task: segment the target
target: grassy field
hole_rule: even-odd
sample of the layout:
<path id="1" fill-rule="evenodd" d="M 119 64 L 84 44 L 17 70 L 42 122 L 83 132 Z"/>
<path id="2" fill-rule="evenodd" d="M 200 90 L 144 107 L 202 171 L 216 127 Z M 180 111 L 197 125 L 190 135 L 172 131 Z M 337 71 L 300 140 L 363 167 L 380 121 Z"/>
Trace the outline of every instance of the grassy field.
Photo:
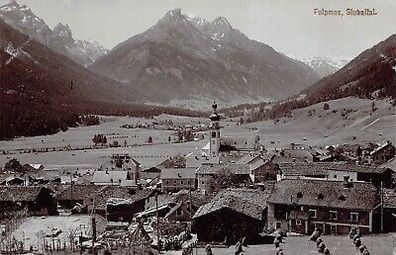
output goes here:
<path id="1" fill-rule="evenodd" d="M 28 137 L 18 138 L 12 141 L 0 141 L 0 149 L 7 150 L 61 146 L 91 146 L 94 134 L 101 133 L 106 134 L 109 142 L 117 139 L 121 144 L 125 139 L 130 147 L 109 148 L 84 150 L 40 153 L 30 153 L 6 155 L 0 155 L 0 167 L 4 165 L 10 158 L 15 157 L 23 163 L 42 163 L 47 169 L 60 168 L 73 169 L 96 168 L 109 159 L 112 154 L 121 153 L 127 153 L 142 163 L 143 167 L 148 167 L 156 165 L 166 159 L 179 153 L 184 154 L 199 150 L 206 144 L 207 140 L 196 141 L 182 144 L 168 143 L 168 137 L 173 135 L 174 131 L 146 129 L 127 129 L 119 127 L 124 124 L 149 123 L 170 120 L 176 125 L 208 123 L 208 118 L 193 118 L 162 115 L 153 119 L 144 119 L 125 117 L 103 117 L 104 122 L 97 126 L 72 128 L 67 131 L 48 136 Z M 223 137 L 243 137 L 253 140 L 256 135 L 260 136 L 260 141 L 268 148 L 281 148 L 293 142 L 309 145 L 323 146 L 334 144 L 372 142 L 379 142 L 385 140 L 390 140 L 396 143 L 396 108 L 385 101 L 376 101 L 376 111 L 372 112 L 372 101 L 354 98 L 329 101 L 330 109 L 325 111 L 322 103 L 294 111 L 291 118 L 281 118 L 278 122 L 270 121 L 264 121 L 242 125 L 236 125 L 236 122 L 226 121 L 221 121 Z M 149 136 L 153 137 L 153 144 L 148 146 L 146 140 Z"/>
<path id="2" fill-rule="evenodd" d="M 78 216 L 63 216 L 39 217 L 30 217 L 25 220 L 13 234 L 16 239 L 20 241 L 24 241 L 25 248 L 32 246 L 40 250 L 42 249 L 43 242 L 42 239 L 46 234 L 52 233 L 54 228 L 59 229 L 62 231 L 57 237 L 63 245 L 64 241 L 68 246 L 69 242 L 69 234 L 77 230 L 77 235 L 81 233 L 85 235 L 89 233 L 90 227 L 90 217 L 87 215 L 80 215 Z"/>
<path id="3" fill-rule="evenodd" d="M 366 245 L 371 255 L 392 255 L 396 254 L 396 238 L 395 234 L 385 234 L 383 235 L 376 235 L 364 236 L 362 239 L 363 244 Z M 280 244 L 286 255 L 299 255 L 320 254 L 316 248 L 316 244 L 308 241 L 308 237 L 288 237 L 284 244 Z M 361 254 L 355 247 L 349 237 L 345 236 L 323 236 L 322 238 L 327 247 L 329 248 L 332 255 L 357 255 Z M 274 245 L 270 245 L 255 245 L 247 247 L 244 247 L 245 255 L 275 255 Z M 235 247 L 233 246 L 228 248 L 213 248 L 212 251 L 215 255 L 235 255 Z M 174 255 L 181 254 L 181 251 L 166 252 L 167 255 Z M 206 255 L 203 248 L 199 248 L 197 255 Z"/>
<path id="4" fill-rule="evenodd" d="M 391 106 L 387 101 L 376 101 L 375 104 L 377 110 L 372 112 L 371 107 L 372 101 L 354 98 L 345 98 L 328 102 L 331 108 L 327 111 L 323 109 L 323 103 L 311 106 L 294 111 L 291 118 L 281 118 L 275 125 L 273 121 L 265 121 L 244 125 L 237 128 L 249 128 L 258 129 L 254 132 L 261 136 L 261 142 L 269 148 L 274 147 L 281 147 L 292 142 L 310 145 L 322 146 L 324 145 L 348 143 L 371 142 L 378 142 L 384 140 L 390 140 L 396 143 L 396 108 Z M 231 129 L 229 133 L 237 134 L 241 131 Z M 343 115 L 344 109 L 349 113 Z"/>

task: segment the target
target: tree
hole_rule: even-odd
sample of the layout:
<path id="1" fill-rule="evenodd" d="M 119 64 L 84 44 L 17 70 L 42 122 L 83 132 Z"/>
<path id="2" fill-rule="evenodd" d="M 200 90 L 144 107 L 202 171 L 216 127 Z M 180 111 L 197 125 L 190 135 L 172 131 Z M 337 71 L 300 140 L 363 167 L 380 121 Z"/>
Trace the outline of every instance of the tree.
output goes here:
<path id="1" fill-rule="evenodd" d="M 21 170 L 22 166 L 19 161 L 15 158 L 12 159 L 7 162 L 6 163 L 4 169 L 8 171 L 13 170 L 13 171 L 17 171 Z"/>

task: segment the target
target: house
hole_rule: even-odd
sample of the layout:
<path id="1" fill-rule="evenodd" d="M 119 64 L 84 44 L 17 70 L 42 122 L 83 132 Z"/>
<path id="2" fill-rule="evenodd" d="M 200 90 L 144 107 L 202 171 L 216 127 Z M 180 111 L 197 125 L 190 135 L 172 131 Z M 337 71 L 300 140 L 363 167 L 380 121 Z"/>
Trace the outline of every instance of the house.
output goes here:
<path id="1" fill-rule="evenodd" d="M 252 182 L 257 183 L 262 183 L 268 181 L 274 181 L 276 180 L 277 172 L 277 167 L 272 161 L 264 160 L 263 159 L 248 165 L 250 169 L 250 175 Z"/>
<path id="2" fill-rule="evenodd" d="M 383 231 L 386 232 L 396 232 L 396 190 L 394 189 L 383 189 L 383 216 L 384 214 L 383 223 L 384 221 L 383 227 Z"/>
<path id="3" fill-rule="evenodd" d="M 99 170 L 100 171 L 95 171 L 92 177 L 92 184 L 97 185 L 105 185 L 124 186 L 136 186 L 136 182 L 132 180 L 129 172 L 127 171 L 107 170 L 103 171 Z"/>
<path id="4" fill-rule="evenodd" d="M 277 180 L 286 179 L 318 179 L 325 180 L 342 181 L 346 178 L 351 182 L 370 182 L 379 187 L 382 181 L 383 187 L 390 187 L 392 184 L 392 175 L 393 171 L 389 168 L 374 166 L 363 166 L 345 162 L 315 162 L 311 163 L 301 162 L 291 162 L 285 163 L 278 163 L 277 176 Z"/>
<path id="5" fill-rule="evenodd" d="M 173 192 L 177 192 L 181 190 L 192 190 L 196 189 L 196 176 L 195 172 L 196 168 L 162 168 L 161 171 L 161 176 L 162 186 L 161 191 L 165 193 Z"/>
<path id="6" fill-rule="evenodd" d="M 24 171 L 33 172 L 40 171 L 44 170 L 44 166 L 41 164 L 24 164 L 23 167 Z"/>
<path id="7" fill-rule="evenodd" d="M 19 176 L 11 175 L 7 177 L 0 183 L 0 185 L 12 186 L 16 185 L 21 186 L 27 186 L 25 185 L 29 182 L 26 180 L 26 176 L 25 178 L 23 178 Z"/>
<path id="8" fill-rule="evenodd" d="M 215 188 L 220 188 L 214 186 L 219 186 L 214 182 L 220 177 L 224 177 L 228 180 L 229 184 L 238 184 L 249 183 L 251 182 L 250 175 L 250 168 L 248 165 L 244 165 L 232 163 L 224 164 L 220 163 L 216 164 L 202 164 L 196 171 L 198 186 L 199 191 L 210 192 Z"/>
<path id="9" fill-rule="evenodd" d="M 392 142 L 388 141 L 387 141 L 369 153 L 372 160 L 375 164 L 382 164 L 395 157 L 396 151 L 395 145 L 394 147 L 392 144 Z"/>
<path id="10" fill-rule="evenodd" d="M 266 200 L 270 192 L 257 189 L 237 188 L 230 188 L 221 191 L 208 203 L 200 207 L 193 217 L 193 221 L 192 232 L 197 234 L 198 241 L 208 243 L 214 242 L 219 243 L 234 244 L 239 241 L 244 236 L 248 244 L 256 244 L 264 241 L 260 234 L 262 232 L 266 222 L 267 212 Z"/>
<path id="11" fill-rule="evenodd" d="M 67 209 L 70 209 L 77 205 L 83 205 L 85 199 L 95 193 L 103 189 L 103 186 L 89 185 L 82 185 L 71 184 L 67 185 L 51 185 L 50 188 L 54 191 L 56 200 L 59 207 Z"/>
<path id="12" fill-rule="evenodd" d="M 321 179 L 326 180 L 328 175 L 327 171 L 325 169 L 326 164 L 324 163 L 319 164 L 319 163 L 294 162 L 283 162 L 277 164 L 278 168 L 277 169 L 277 181 L 284 179 Z"/>
<path id="13" fill-rule="evenodd" d="M 275 163 L 276 162 L 313 162 L 314 160 L 314 156 L 309 150 L 301 149 L 281 149 L 278 156 L 274 158 Z"/>
<path id="14" fill-rule="evenodd" d="M 300 179 L 285 179 L 276 183 L 272 192 L 267 200 L 268 208 L 268 225 L 269 229 L 281 229 L 293 232 L 307 234 L 312 232 L 316 226 L 321 229 L 327 234 L 331 233 L 338 234 L 347 234 L 351 227 L 359 227 L 362 233 L 370 233 L 378 230 L 378 207 L 380 203 L 379 194 L 376 187 L 370 183 L 357 183 L 333 181 L 327 181 Z"/>
<path id="15" fill-rule="evenodd" d="M 220 140 L 220 144 L 219 151 L 222 152 L 240 151 L 249 152 L 258 152 L 261 150 L 263 150 L 264 146 L 258 141 L 253 138 L 250 139 L 238 137 L 239 138 L 231 137 L 222 137 Z"/>
<path id="16" fill-rule="evenodd" d="M 88 212 L 94 212 L 102 216 L 107 218 L 108 221 L 131 221 L 135 214 L 139 212 L 144 211 L 145 206 L 145 202 L 148 197 L 152 196 L 153 191 L 148 189 L 135 189 L 126 187 L 114 186 L 107 186 L 102 188 L 102 189 L 86 198 L 83 203 L 86 208 Z"/>
<path id="17" fill-rule="evenodd" d="M 15 211 L 20 210 L 26 208 L 29 213 L 35 215 L 52 215 L 56 214 L 56 202 L 50 190 L 44 187 L 40 186 L 26 186 L 28 187 L 20 186 L 0 186 L 0 211 Z"/>

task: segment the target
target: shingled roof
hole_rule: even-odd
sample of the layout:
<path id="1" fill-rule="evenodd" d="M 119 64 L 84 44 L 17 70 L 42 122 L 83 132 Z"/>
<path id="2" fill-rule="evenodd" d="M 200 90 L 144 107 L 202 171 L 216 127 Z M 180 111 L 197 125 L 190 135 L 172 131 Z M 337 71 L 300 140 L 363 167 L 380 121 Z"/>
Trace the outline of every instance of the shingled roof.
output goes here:
<path id="1" fill-rule="evenodd" d="M 99 191 L 104 188 L 103 186 L 91 185 L 72 185 L 68 184 L 70 185 L 52 185 L 51 189 L 54 191 L 58 200 L 84 200 L 89 196 Z"/>
<path id="2" fill-rule="evenodd" d="M 396 208 L 396 190 L 394 189 L 384 189 L 383 195 L 384 207 L 387 208 Z"/>
<path id="3" fill-rule="evenodd" d="M 305 162 L 284 162 L 282 163 L 278 163 L 279 168 L 282 173 L 286 175 L 323 175 L 327 174 L 330 170 L 337 171 L 346 171 L 362 173 L 383 173 L 389 169 L 375 166 L 362 166 L 354 164 L 343 162 L 315 162 L 311 163 Z"/>
<path id="4" fill-rule="evenodd" d="M 267 201 L 268 203 L 301 205 L 337 208 L 364 210 L 371 210 L 379 203 L 377 189 L 370 183 L 351 183 L 346 187 L 343 182 L 335 181 L 307 180 L 303 179 L 285 179 L 276 183 L 272 192 Z"/>
<path id="5" fill-rule="evenodd" d="M 5 202 L 30 202 L 35 201 L 40 192 L 44 187 L 34 186 L 1 186 L 0 189 L 0 201 Z"/>
<path id="6" fill-rule="evenodd" d="M 232 163 L 228 163 L 230 164 L 204 164 L 200 167 L 197 169 L 196 173 L 199 174 L 216 174 L 220 172 L 222 170 L 227 170 L 236 175 L 241 174 L 250 174 L 250 169 L 249 165 L 244 165 Z"/>
<path id="7" fill-rule="evenodd" d="M 161 169 L 161 179 L 195 179 L 195 174 L 196 168 L 194 167 L 189 167 L 185 168 L 165 168 Z"/>
<path id="8" fill-rule="evenodd" d="M 229 209 L 248 216 L 262 221 L 262 212 L 266 207 L 266 200 L 270 192 L 256 189 L 244 189 L 240 188 L 236 189 L 233 189 L 229 189 L 223 190 L 216 195 L 210 202 L 200 207 L 192 218 L 198 218 L 225 208 Z"/>
<path id="9" fill-rule="evenodd" d="M 133 203 L 140 200 L 145 199 L 150 196 L 153 192 L 153 190 L 143 189 L 130 189 L 126 187 L 112 186 L 106 186 L 96 193 L 86 198 L 90 200 L 93 199 L 95 209 L 101 210 L 105 210 L 107 203 L 109 199 L 122 199 L 127 200 L 131 203 Z"/>

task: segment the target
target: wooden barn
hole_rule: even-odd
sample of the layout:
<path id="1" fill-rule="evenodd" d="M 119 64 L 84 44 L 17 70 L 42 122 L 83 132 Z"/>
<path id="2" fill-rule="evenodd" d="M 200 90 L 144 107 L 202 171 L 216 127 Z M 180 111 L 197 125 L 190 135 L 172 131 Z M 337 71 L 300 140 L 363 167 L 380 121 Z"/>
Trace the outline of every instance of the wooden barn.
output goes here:
<path id="1" fill-rule="evenodd" d="M 44 187 L 34 186 L 0 186 L 0 211 L 12 211 L 21 210 L 26 208 L 29 214 L 36 215 L 53 215 L 57 213 L 56 206 L 56 202 L 50 190 Z"/>
<path id="2" fill-rule="evenodd" d="M 231 189 L 223 190 L 214 197 L 212 201 L 200 207 L 193 217 L 193 232 L 196 233 L 199 242 L 212 242 L 219 243 L 234 244 L 245 236 L 247 244 L 253 244 L 262 243 L 265 241 L 260 235 L 266 222 L 267 213 L 266 200 L 268 192 L 255 189 L 239 189 Z"/>

